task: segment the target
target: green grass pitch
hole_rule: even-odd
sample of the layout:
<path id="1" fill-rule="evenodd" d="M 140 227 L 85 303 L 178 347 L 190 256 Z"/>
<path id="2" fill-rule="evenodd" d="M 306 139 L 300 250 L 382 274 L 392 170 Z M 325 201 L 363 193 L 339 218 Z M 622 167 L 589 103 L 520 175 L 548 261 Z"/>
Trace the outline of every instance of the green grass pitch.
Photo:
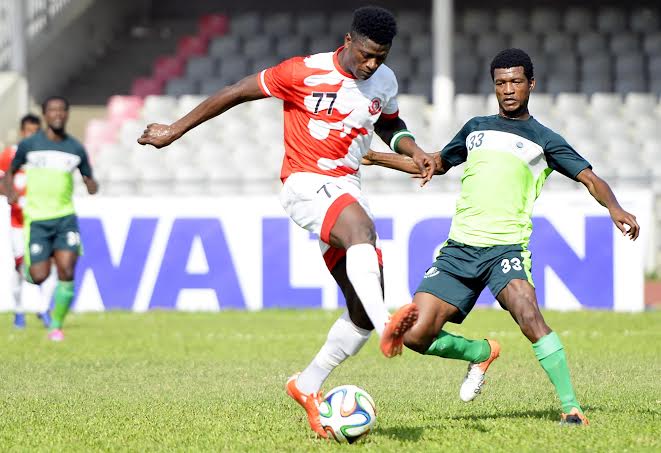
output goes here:
<path id="1" fill-rule="evenodd" d="M 588 427 L 559 427 L 559 407 L 550 383 L 535 359 L 531 347 L 505 311 L 475 310 L 462 327 L 451 326 L 452 331 L 476 338 L 490 336 L 502 343 L 502 357 L 491 367 L 482 396 L 468 405 L 458 400 L 458 388 L 465 372 L 465 363 L 418 355 L 405 349 L 404 356 L 389 360 L 380 356 L 374 336 L 357 357 L 350 359 L 331 376 L 324 389 L 347 382 L 365 388 L 376 401 L 378 418 L 375 430 L 361 444 L 350 446 L 314 439 L 301 409 L 284 394 L 286 377 L 303 368 L 318 350 L 338 312 L 310 311 L 283 311 L 200 313 L 156 312 L 137 314 L 122 312 L 70 315 L 66 328 L 67 339 L 61 345 L 47 342 L 44 330 L 31 315 L 26 331 L 14 331 L 9 313 L 0 316 L 0 451 L 8 451 L 387 451 L 456 452 L 483 451 L 661 451 L 661 312 L 632 315 L 601 312 L 545 313 L 548 322 L 560 335 L 567 351 L 575 387 L 592 425 Z"/>

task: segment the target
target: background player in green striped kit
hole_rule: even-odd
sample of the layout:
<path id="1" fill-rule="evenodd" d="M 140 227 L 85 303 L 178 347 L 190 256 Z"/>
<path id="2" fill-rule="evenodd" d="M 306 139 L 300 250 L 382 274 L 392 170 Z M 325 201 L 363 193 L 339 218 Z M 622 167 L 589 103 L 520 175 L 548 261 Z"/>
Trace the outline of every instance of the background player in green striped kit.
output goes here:
<path id="1" fill-rule="evenodd" d="M 5 178 L 5 187 L 9 203 L 16 202 L 16 194 L 13 187 L 13 174 L 25 165 L 28 191 L 24 211 L 26 223 L 25 229 L 26 245 L 25 263 L 32 281 L 39 285 L 49 276 L 51 268 L 50 258 L 53 257 L 57 268 L 58 282 L 55 292 L 55 303 L 49 335 L 50 340 L 61 341 L 64 337 L 61 326 L 74 297 L 74 269 L 81 247 L 77 221 L 72 200 L 73 188 L 73 170 L 79 169 L 89 193 L 94 195 L 98 189 L 85 149 L 76 139 L 67 134 L 65 130 L 69 107 L 68 100 L 56 96 L 46 99 L 42 106 L 43 114 L 47 128 L 20 142 L 11 166 Z"/>
<path id="2" fill-rule="evenodd" d="M 539 310 L 531 277 L 531 257 L 528 247 L 532 226 L 532 208 L 546 179 L 553 170 L 582 183 L 599 203 L 607 208 L 616 227 L 633 241 L 638 237 L 639 227 L 634 216 L 622 209 L 609 186 L 593 172 L 590 165 L 559 135 L 537 122 L 528 112 L 528 100 L 535 86 L 533 66 L 529 56 L 520 49 L 508 49 L 499 53 L 491 63 L 491 73 L 499 106 L 499 115 L 472 118 L 437 156 L 437 174 L 443 174 L 453 167 L 465 162 L 462 186 L 449 236 L 434 264 L 427 271 L 413 299 L 420 312 L 418 323 L 405 335 L 405 345 L 419 353 L 469 361 L 468 372 L 460 390 L 461 400 L 470 401 L 480 393 L 486 370 L 499 355 L 500 346 L 495 340 L 470 340 L 441 330 L 447 321 L 461 323 L 473 307 L 481 291 L 487 286 L 501 305 L 508 311 L 532 344 L 536 356 L 555 388 L 562 406 L 562 422 L 576 424 L 588 424 L 575 395 L 563 346 L 558 335 L 549 328 Z M 370 151 L 362 164 L 375 164 L 415 174 L 420 170 L 403 156 Z"/>

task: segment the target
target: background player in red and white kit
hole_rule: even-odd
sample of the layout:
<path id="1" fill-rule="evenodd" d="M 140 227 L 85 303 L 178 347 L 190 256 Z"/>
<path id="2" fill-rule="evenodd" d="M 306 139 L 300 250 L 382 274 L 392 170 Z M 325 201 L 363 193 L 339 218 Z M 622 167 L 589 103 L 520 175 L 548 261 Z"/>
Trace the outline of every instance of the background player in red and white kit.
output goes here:
<path id="1" fill-rule="evenodd" d="M 384 305 L 380 253 L 371 212 L 361 191 L 359 166 L 375 132 L 396 152 L 411 157 L 419 169 L 424 183 L 431 178 L 435 170 L 434 160 L 420 149 L 398 114 L 396 76 L 384 64 L 396 32 L 396 21 L 389 11 L 374 6 L 355 10 L 350 32 L 345 35 L 344 45 L 335 51 L 290 59 L 220 90 L 172 125 L 149 124 L 138 142 L 159 148 L 169 145 L 191 129 L 241 103 L 273 96 L 284 101 L 285 154 L 281 174 L 283 187 L 280 198 L 284 209 L 299 226 L 319 235 L 321 249 L 327 266 L 345 295 L 348 310 L 332 326 L 326 342 L 311 364 L 299 375 L 292 376 L 287 384 L 287 393 L 305 408 L 312 429 L 323 437 L 327 437 L 319 422 L 318 403 L 321 397 L 320 388 L 332 370 L 346 359 L 358 352 L 374 329 L 380 337 L 380 348 L 387 358 L 401 353 L 403 335 L 417 320 L 417 308 L 409 303 L 390 317 Z"/>
<path id="2" fill-rule="evenodd" d="M 14 327 L 25 328 L 25 318 L 21 290 L 24 283 L 23 272 L 23 260 L 25 247 L 23 236 L 24 220 L 22 207 L 26 190 L 26 179 L 23 171 L 19 171 L 14 178 L 14 188 L 19 197 L 18 202 L 11 204 L 11 239 L 16 271 L 13 294 L 15 305 Z M 34 114 L 27 114 L 20 120 L 20 133 L 21 139 L 26 139 L 41 129 L 41 119 Z M 1 181 L 5 173 L 9 168 L 16 152 L 17 146 L 13 145 L 5 148 L 0 155 L 0 193 L 4 196 L 4 185 Z M 38 316 L 47 328 L 50 323 L 48 308 L 48 302 Z M 47 294 L 49 301 L 52 291 Z"/>

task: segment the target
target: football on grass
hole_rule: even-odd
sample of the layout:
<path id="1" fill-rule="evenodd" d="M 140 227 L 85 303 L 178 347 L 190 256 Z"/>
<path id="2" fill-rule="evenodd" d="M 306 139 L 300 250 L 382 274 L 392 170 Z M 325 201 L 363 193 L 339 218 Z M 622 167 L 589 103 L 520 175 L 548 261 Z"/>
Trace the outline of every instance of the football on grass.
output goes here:
<path id="1" fill-rule="evenodd" d="M 354 385 L 342 385 L 329 391 L 319 406 L 320 420 L 323 427 L 329 434 L 329 436 L 342 443 L 353 443 L 366 436 L 373 427 L 376 421 L 376 408 L 372 397 L 364 390 Z"/>

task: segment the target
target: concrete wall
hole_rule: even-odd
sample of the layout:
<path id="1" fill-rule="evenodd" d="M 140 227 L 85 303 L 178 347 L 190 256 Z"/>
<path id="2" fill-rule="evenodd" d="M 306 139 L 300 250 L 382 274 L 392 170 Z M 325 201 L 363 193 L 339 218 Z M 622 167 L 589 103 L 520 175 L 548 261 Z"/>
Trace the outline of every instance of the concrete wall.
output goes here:
<path id="1" fill-rule="evenodd" d="M 64 14 L 59 15 L 50 26 L 28 45 L 28 64 L 27 70 L 30 94 L 38 101 L 49 95 L 54 94 L 63 86 L 74 73 L 85 70 L 102 53 L 113 37 L 127 29 L 127 25 L 147 11 L 150 0 L 136 0 L 128 1 L 80 0 Z"/>
<path id="2" fill-rule="evenodd" d="M 0 108 L 0 144 L 4 149 L 4 145 L 14 143 L 18 136 L 19 122 L 20 117 L 24 115 L 28 109 L 27 84 L 26 80 L 16 73 L 8 72 L 0 72 L 0 104 L 3 108 Z"/>

